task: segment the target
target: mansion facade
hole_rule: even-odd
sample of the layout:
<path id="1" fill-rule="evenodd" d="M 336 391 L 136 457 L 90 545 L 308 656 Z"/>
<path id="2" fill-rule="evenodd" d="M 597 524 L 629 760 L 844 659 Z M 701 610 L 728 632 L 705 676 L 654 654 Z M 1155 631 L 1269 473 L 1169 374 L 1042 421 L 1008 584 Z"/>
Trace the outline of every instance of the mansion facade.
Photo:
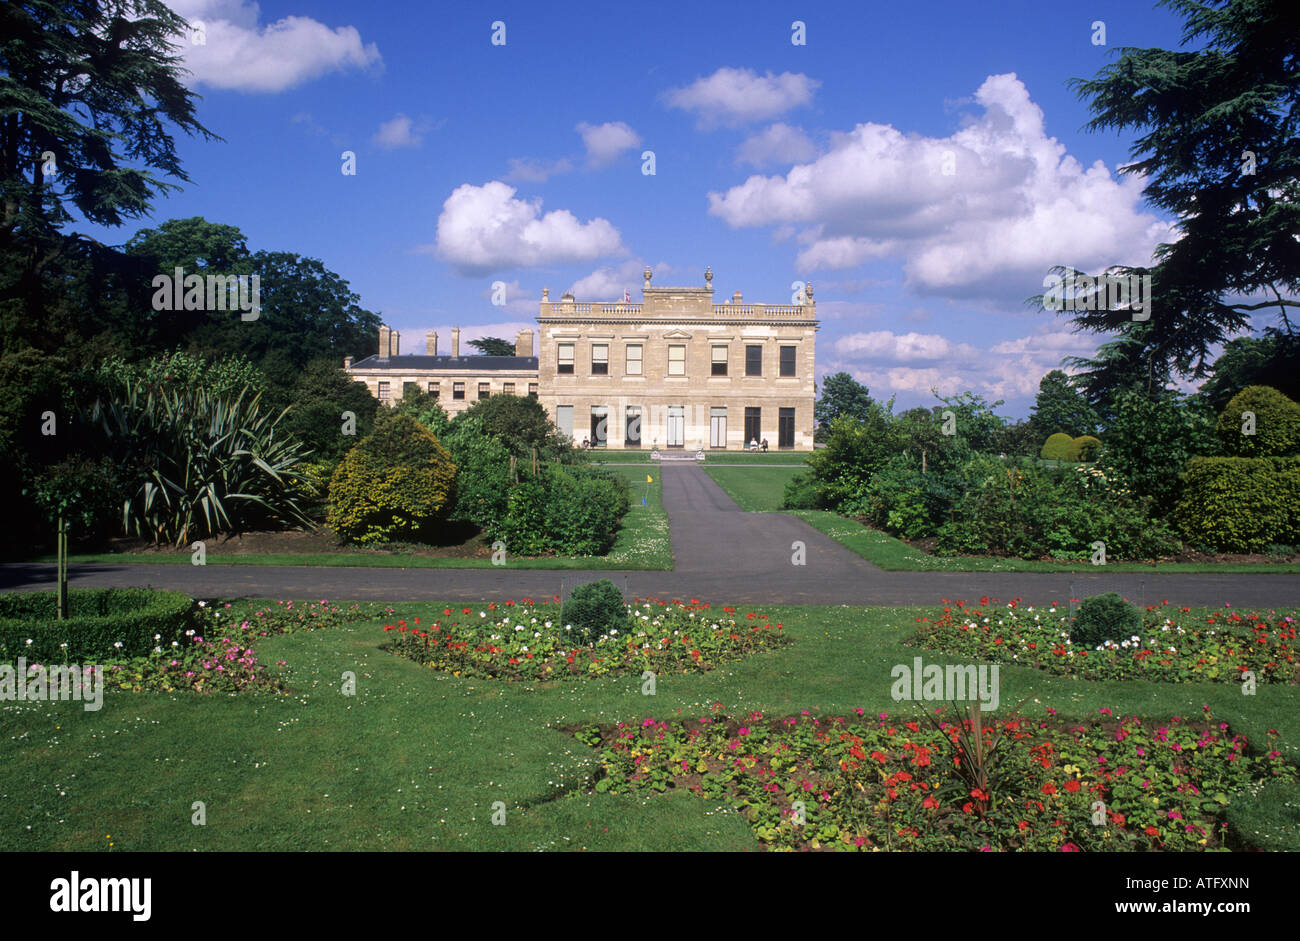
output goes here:
<path id="1" fill-rule="evenodd" d="M 739 291 L 723 304 L 714 304 L 711 270 L 706 270 L 703 287 L 651 287 L 652 271 L 646 268 L 642 302 L 580 302 L 567 292 L 555 303 L 544 288 L 539 311 L 536 352 L 532 329 L 519 332 L 514 356 L 459 355 L 459 328 L 452 328 L 450 355 L 439 355 L 437 333 L 427 333 L 425 355 L 400 355 L 398 333 L 381 326 L 378 354 L 355 362 L 345 360 L 344 369 L 386 405 L 400 399 L 408 385 L 432 393 L 451 415 L 490 395 L 526 395 L 538 398 L 556 425 L 576 442 L 609 449 L 739 450 L 767 440 L 770 448 L 809 451 L 813 449 L 815 336 L 818 327 L 811 285 L 806 286 L 801 303 L 789 305 L 745 304 Z"/>

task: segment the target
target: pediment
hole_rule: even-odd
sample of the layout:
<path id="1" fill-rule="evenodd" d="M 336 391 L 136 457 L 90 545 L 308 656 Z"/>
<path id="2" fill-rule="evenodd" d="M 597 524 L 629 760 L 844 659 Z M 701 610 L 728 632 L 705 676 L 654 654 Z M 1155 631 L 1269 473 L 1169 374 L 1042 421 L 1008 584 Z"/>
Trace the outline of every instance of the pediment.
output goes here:
<path id="1" fill-rule="evenodd" d="M 674 330 L 663 334 L 664 339 L 692 339 L 692 334 L 679 330 Z"/>

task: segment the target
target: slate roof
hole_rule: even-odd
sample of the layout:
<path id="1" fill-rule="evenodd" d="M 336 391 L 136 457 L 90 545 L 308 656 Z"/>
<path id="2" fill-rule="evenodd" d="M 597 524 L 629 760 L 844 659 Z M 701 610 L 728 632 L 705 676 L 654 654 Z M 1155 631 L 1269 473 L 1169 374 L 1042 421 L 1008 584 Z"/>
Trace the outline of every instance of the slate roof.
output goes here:
<path id="1" fill-rule="evenodd" d="M 382 359 L 375 354 L 352 364 L 353 371 L 384 371 L 405 372 L 415 370 L 438 370 L 480 372 L 511 370 L 537 371 L 539 367 L 538 357 L 478 355 L 453 357 L 449 355 L 403 355 Z"/>

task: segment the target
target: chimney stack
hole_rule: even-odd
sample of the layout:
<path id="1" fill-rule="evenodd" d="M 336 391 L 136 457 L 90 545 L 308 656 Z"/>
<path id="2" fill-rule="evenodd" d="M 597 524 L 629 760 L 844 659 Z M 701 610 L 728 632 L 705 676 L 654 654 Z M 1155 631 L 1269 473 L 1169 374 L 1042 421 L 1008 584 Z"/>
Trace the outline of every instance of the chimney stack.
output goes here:
<path id="1" fill-rule="evenodd" d="M 522 357 L 529 357 L 533 356 L 533 332 L 529 329 L 525 329 L 518 332 L 515 348 L 515 355 Z"/>
<path id="2" fill-rule="evenodd" d="M 451 357 L 459 357 L 460 328 L 456 326 L 451 329 Z"/>
<path id="3" fill-rule="evenodd" d="M 400 351 L 400 333 L 393 329 L 390 334 L 390 356 L 397 357 Z"/>
<path id="4" fill-rule="evenodd" d="M 381 325 L 379 329 L 379 334 L 378 357 L 381 359 L 386 359 L 390 356 L 391 330 L 388 326 Z"/>
<path id="5" fill-rule="evenodd" d="M 740 305 L 742 302 L 742 293 L 738 290 L 734 292 L 733 297 L 731 303 L 735 305 Z"/>
<path id="6" fill-rule="evenodd" d="M 426 354 L 432 356 L 438 355 L 438 335 L 436 331 L 426 331 Z"/>
<path id="7" fill-rule="evenodd" d="M 353 356 L 345 356 L 344 361 L 343 368 L 346 370 L 350 370 L 353 360 Z"/>

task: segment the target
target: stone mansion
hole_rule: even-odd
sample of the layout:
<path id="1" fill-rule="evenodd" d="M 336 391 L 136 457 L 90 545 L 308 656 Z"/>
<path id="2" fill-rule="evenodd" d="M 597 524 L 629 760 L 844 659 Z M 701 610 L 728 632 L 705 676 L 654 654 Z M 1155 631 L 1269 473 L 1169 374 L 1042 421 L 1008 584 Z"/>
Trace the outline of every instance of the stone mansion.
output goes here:
<path id="1" fill-rule="evenodd" d="M 703 287 L 651 287 L 652 271 L 646 268 L 642 303 L 579 302 L 568 292 L 555 303 L 544 288 L 539 312 L 536 352 L 532 329 L 519 332 L 514 356 L 459 355 L 459 327 L 452 329 L 450 355 L 439 355 L 437 333 L 426 334 L 426 355 L 399 355 L 399 333 L 381 326 L 378 353 L 343 367 L 384 403 L 396 401 L 410 384 L 430 393 L 453 415 L 490 395 L 528 395 L 539 399 L 559 428 L 577 442 L 615 449 L 739 450 L 766 439 L 771 449 L 813 450 L 816 311 L 810 284 L 800 303 L 789 305 L 745 304 L 739 291 L 723 304 L 714 303 L 711 269 L 705 271 Z"/>

